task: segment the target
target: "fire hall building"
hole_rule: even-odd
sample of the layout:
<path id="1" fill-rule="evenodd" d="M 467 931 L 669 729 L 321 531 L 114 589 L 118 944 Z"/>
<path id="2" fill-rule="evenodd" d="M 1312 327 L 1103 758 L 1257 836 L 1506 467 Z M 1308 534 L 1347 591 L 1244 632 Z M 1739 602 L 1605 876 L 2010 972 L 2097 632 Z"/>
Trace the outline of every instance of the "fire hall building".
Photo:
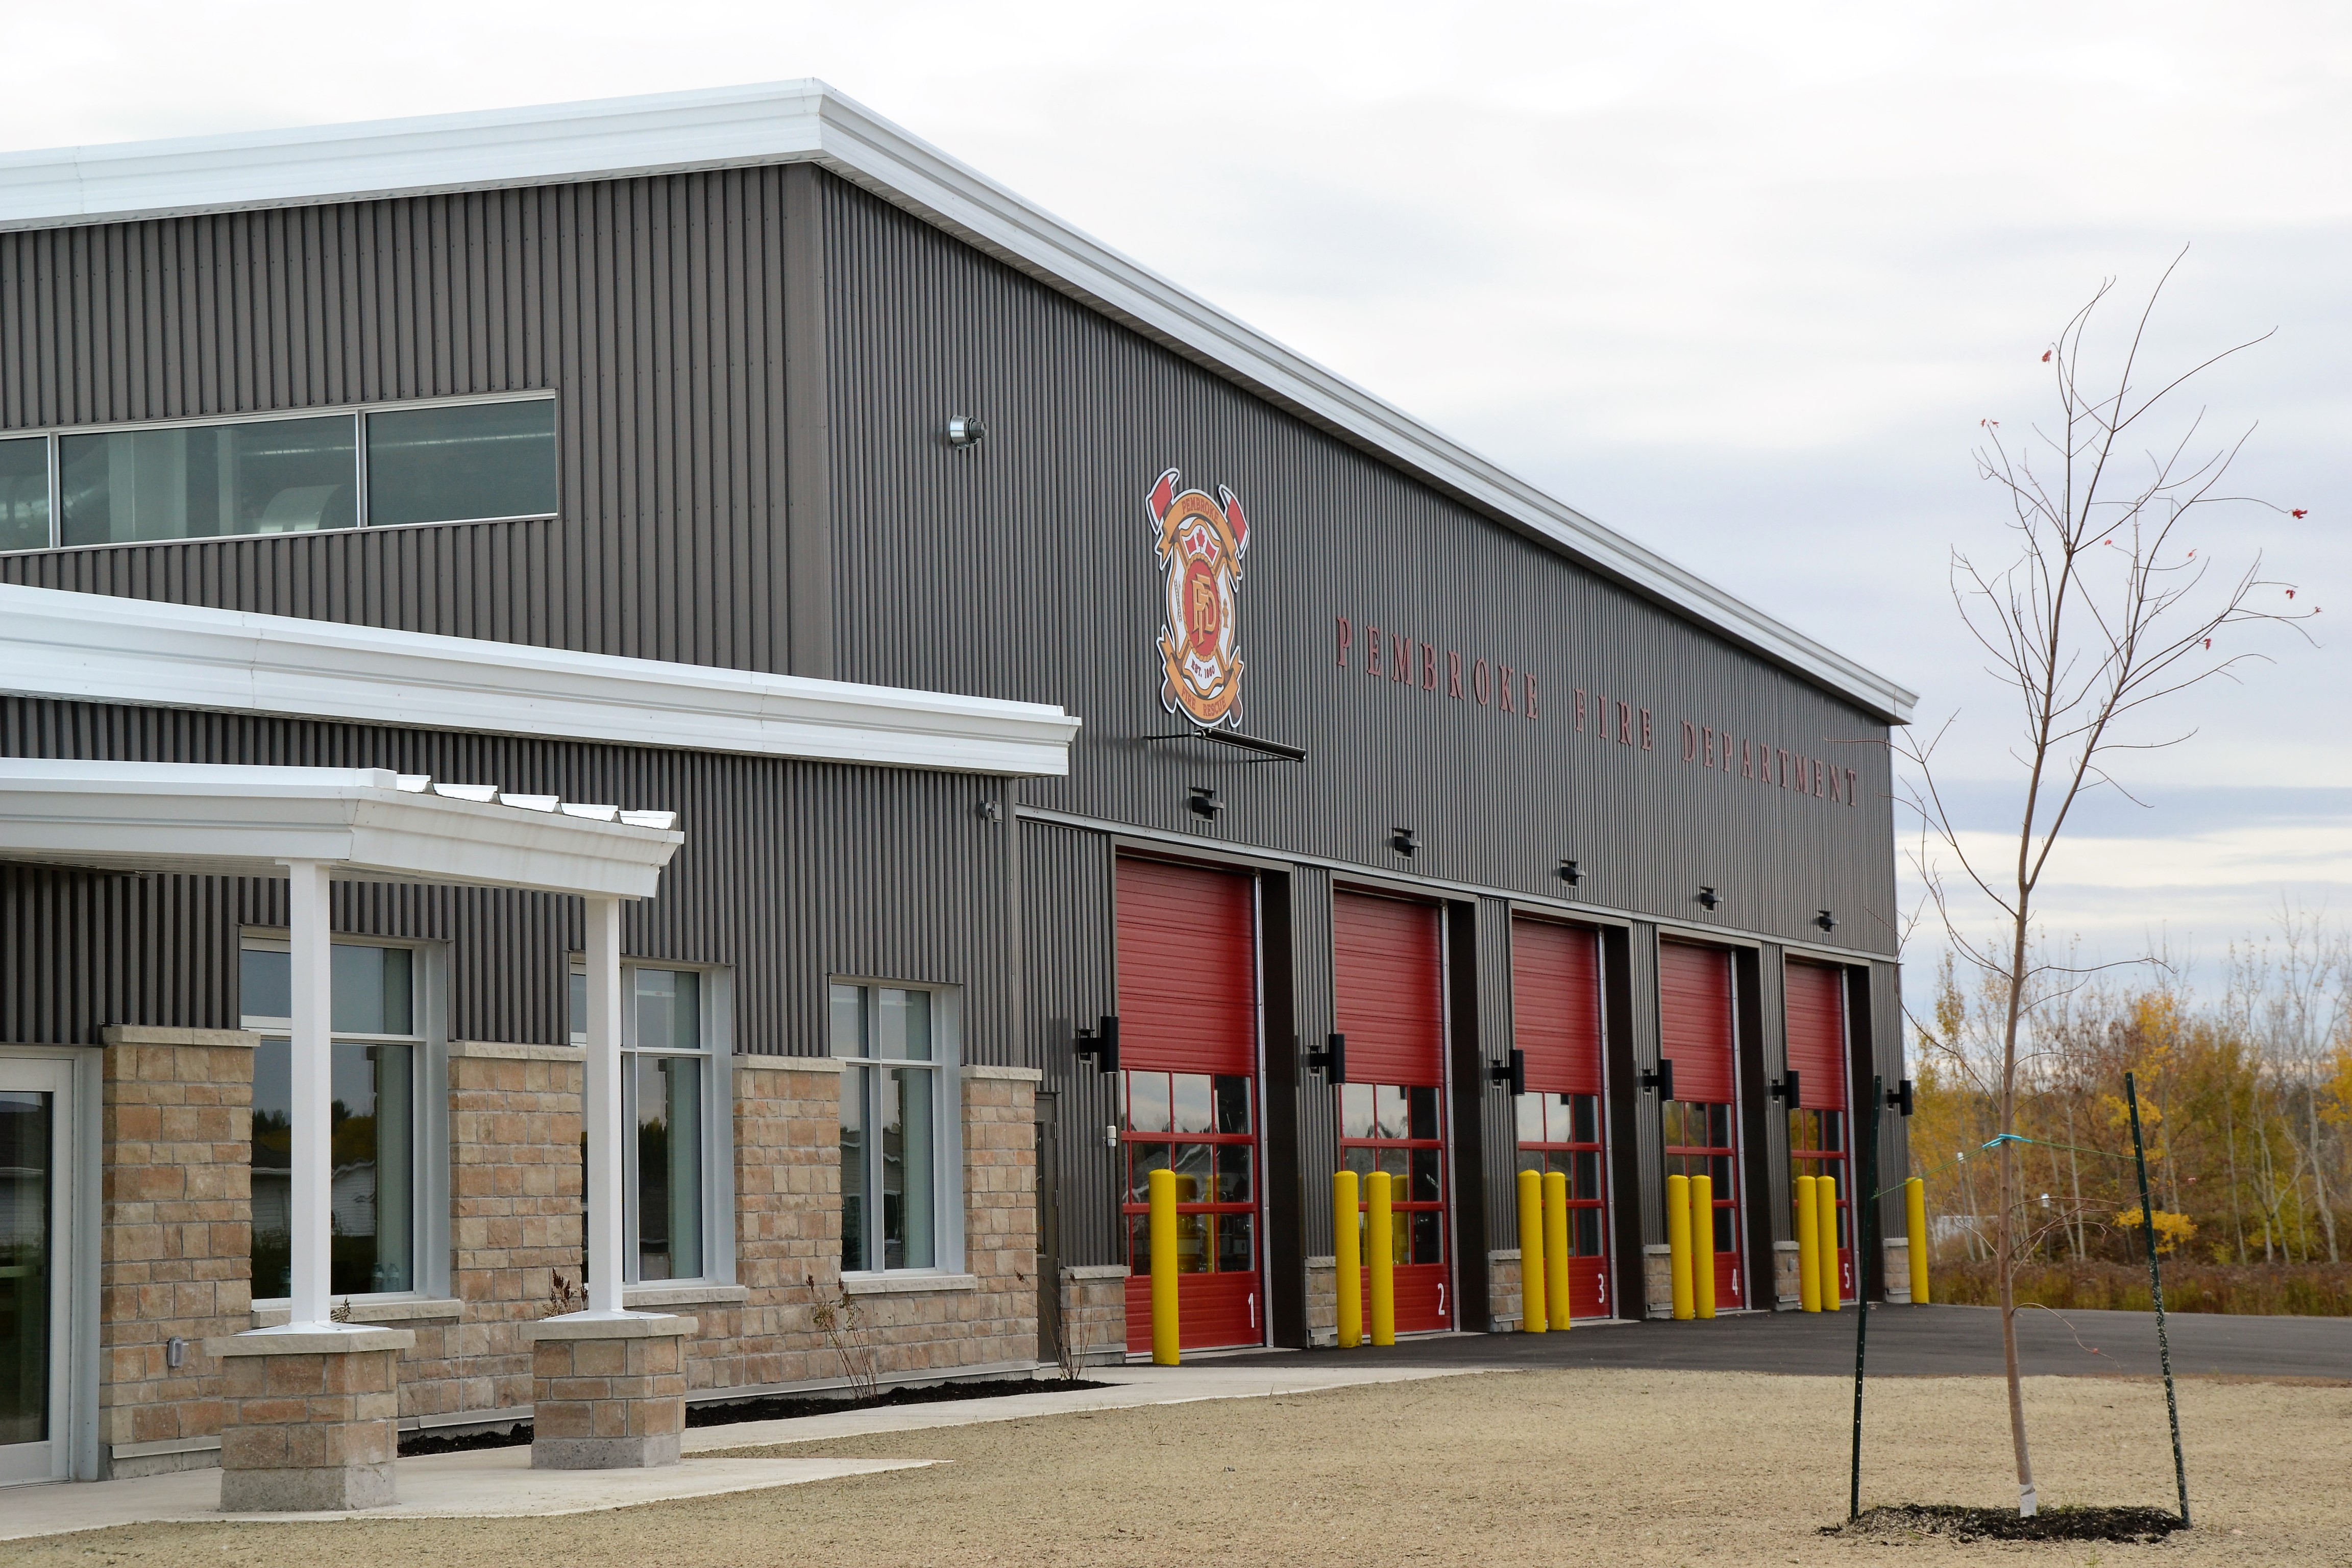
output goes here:
<path id="1" fill-rule="evenodd" d="M 0 157 L 0 1481 L 133 1475 L 218 1463 L 238 1395 L 232 1337 L 292 1319 L 394 1329 L 400 1429 L 454 1433 L 533 1418 L 533 1324 L 583 1300 L 691 1321 L 678 1351 L 689 1404 L 842 1384 L 825 1308 L 856 1302 L 887 1381 L 993 1376 L 1149 1347 L 1148 1173 L 1179 1175 L 1181 1331 L 1186 1350 L 1329 1344 L 1336 1315 L 1334 1172 L 1391 1173 L 1399 1331 L 1488 1333 L 1518 1326 L 1517 1173 L 1567 1174 L 1574 1313 L 1593 1320 L 1665 1316 L 1668 1176 L 1711 1174 L 1720 1310 L 1794 1305 L 1792 1179 L 1834 1173 L 1843 1201 L 1874 1080 L 1900 1078 L 1888 738 L 1912 695 L 1507 474 L 816 83 Z M 1883 1293 L 1845 1213 L 1837 1228 L 1848 1299 Z M 1885 1118 L 1881 1168 L 1906 1168 L 1900 1120 Z"/>

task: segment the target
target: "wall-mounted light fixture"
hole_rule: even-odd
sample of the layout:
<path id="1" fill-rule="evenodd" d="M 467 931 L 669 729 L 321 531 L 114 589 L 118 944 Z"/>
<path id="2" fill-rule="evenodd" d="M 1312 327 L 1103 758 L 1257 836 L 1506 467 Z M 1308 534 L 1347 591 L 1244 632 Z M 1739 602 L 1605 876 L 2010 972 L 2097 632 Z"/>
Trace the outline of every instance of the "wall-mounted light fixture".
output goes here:
<path id="1" fill-rule="evenodd" d="M 1721 900 L 1716 889 L 1712 886 L 1702 886 L 1696 895 L 1696 902 L 1711 911 L 1719 906 Z"/>
<path id="2" fill-rule="evenodd" d="M 1001 822 L 1003 814 L 1000 804 L 992 798 L 982 802 L 977 808 L 976 813 L 982 820 L 992 823 Z"/>
<path id="3" fill-rule="evenodd" d="M 1578 860 L 1570 858 L 1564 858 L 1559 862 L 1559 877 L 1571 888 L 1580 885 L 1583 875 Z"/>
<path id="4" fill-rule="evenodd" d="M 167 1369 L 176 1371 L 184 1366 L 189 1343 L 185 1337 L 173 1336 L 167 1340 L 165 1347 Z"/>
<path id="5" fill-rule="evenodd" d="M 1645 1089 L 1654 1089 L 1663 1102 L 1674 1100 L 1674 1065 L 1671 1059 L 1662 1058 L 1657 1067 L 1641 1071 L 1636 1077 L 1639 1087 Z"/>
<path id="6" fill-rule="evenodd" d="M 1490 1083 L 1509 1086 L 1509 1093 L 1515 1097 L 1527 1094 L 1526 1055 L 1524 1048 L 1511 1048 L 1505 1062 L 1489 1065 L 1488 1077 Z"/>
<path id="7" fill-rule="evenodd" d="M 1414 855 L 1420 847 L 1420 842 L 1412 829 L 1405 826 L 1399 826 L 1393 829 L 1391 840 L 1391 847 L 1398 854 L 1408 857 Z"/>
<path id="8" fill-rule="evenodd" d="M 1337 1085 L 1346 1083 L 1345 1058 L 1346 1037 L 1339 1033 L 1331 1033 L 1327 1037 L 1327 1047 L 1321 1051 L 1308 1051 L 1305 1058 L 1307 1068 L 1322 1072 L 1328 1084 Z"/>
<path id="9" fill-rule="evenodd" d="M 1907 1079 L 1900 1079 L 1896 1089 L 1886 1092 L 1885 1102 L 1888 1107 L 1898 1110 L 1900 1116 L 1906 1119 L 1913 1115 L 1915 1107 L 1913 1080 Z"/>
<path id="10" fill-rule="evenodd" d="M 1800 1109 L 1801 1103 L 1800 1071 L 1794 1068 L 1788 1068 L 1783 1079 L 1771 1084 L 1769 1091 L 1772 1098 L 1783 1100 L 1790 1110 Z"/>
<path id="11" fill-rule="evenodd" d="M 1106 1074 L 1116 1074 L 1119 1069 L 1119 1019 L 1115 1014 L 1102 1016 L 1096 1030 L 1076 1029 L 1074 1049 L 1076 1057 L 1091 1058 L 1098 1070 Z"/>
<path id="12" fill-rule="evenodd" d="M 1188 808 L 1192 814 L 1206 820 L 1214 821 L 1224 807 L 1216 798 L 1216 791 L 1213 787 L 1196 785 L 1191 788 Z"/>
<path id="13" fill-rule="evenodd" d="M 975 447 L 984 439 L 986 433 L 984 426 L 977 418 L 970 416 L 956 416 L 948 418 L 944 433 L 947 443 L 950 447 L 961 449 Z"/>
<path id="14" fill-rule="evenodd" d="M 1825 933 L 1834 931 L 1838 922 L 1833 911 L 1824 909 L 1818 911 L 1811 923 L 1817 926 Z"/>

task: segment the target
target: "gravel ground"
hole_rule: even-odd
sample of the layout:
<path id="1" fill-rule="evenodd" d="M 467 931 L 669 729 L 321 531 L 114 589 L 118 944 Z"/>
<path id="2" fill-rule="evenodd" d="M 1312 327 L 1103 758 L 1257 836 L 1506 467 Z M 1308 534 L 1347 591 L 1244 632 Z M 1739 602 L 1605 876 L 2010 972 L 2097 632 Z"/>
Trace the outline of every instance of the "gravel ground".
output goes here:
<path id="1" fill-rule="evenodd" d="M 761 1568 L 785 1563 L 1183 1564 L 1217 1563 L 1870 1563 L 1968 1556 L 2107 1565 L 2149 1561 L 2352 1566 L 2352 1385 L 2197 1380 L 2182 1384 L 2182 1415 L 2198 1530 L 2152 1546 L 1912 1543 L 1822 1537 L 1844 1513 L 1850 1383 L 1752 1373 L 1581 1370 L 1492 1373 L 1281 1397 L 1150 1407 L 823 1442 L 824 1454 L 946 1459 L 932 1468 L 593 1515 L 543 1520 L 143 1527 L 0 1546 L 0 1563 L 72 1566 L 472 1568 Z M 1871 1386 L 1864 1504 L 2012 1502 L 2000 1382 L 1971 1378 L 1890 1380 Z M 2160 1384 L 2133 1379 L 2045 1378 L 2027 1385 L 2045 1502 L 2168 1505 L 2173 1495 Z"/>

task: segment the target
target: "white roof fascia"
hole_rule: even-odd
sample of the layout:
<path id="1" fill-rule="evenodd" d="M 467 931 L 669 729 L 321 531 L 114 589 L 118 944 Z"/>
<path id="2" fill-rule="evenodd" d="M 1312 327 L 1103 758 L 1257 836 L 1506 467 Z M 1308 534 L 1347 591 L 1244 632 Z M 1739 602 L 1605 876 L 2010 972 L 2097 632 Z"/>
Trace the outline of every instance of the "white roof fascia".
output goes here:
<path id="1" fill-rule="evenodd" d="M 684 839 L 682 833 L 401 790 L 394 773 L 381 770 L 0 758 L 0 858 L 102 868 L 276 878 L 289 859 L 327 862 L 337 878 L 523 889 L 562 894 L 649 898 Z"/>
<path id="2" fill-rule="evenodd" d="M 1908 722 L 1916 696 L 1579 512 L 1366 391 L 1096 240 L 818 81 L 810 80 L 337 126 L 0 154 L 0 230 L 788 162 L 814 161 L 1431 482 L 1621 583 L 1830 689 L 1885 721 Z"/>
<path id="3" fill-rule="evenodd" d="M 822 680 L 0 584 L 0 691 L 30 697 L 337 720 L 429 730 L 457 730 L 1010 776 L 1064 776 L 1079 721 L 1052 706 Z"/>

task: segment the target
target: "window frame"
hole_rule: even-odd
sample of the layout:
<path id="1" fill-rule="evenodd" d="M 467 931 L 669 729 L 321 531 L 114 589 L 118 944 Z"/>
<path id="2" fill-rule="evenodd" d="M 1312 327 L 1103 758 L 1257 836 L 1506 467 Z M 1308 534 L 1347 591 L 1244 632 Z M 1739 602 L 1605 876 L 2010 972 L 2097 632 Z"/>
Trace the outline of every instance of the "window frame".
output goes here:
<path id="1" fill-rule="evenodd" d="M 934 1091 L 933 1211 L 934 1263 L 922 1267 L 840 1268 L 844 1280 L 917 1279 L 928 1277 L 955 1277 L 966 1272 L 962 1118 L 962 987 L 956 985 L 851 973 L 830 973 L 825 985 L 827 1054 L 846 1078 L 855 1072 L 862 1085 L 868 1080 L 859 1069 L 871 1067 L 922 1068 L 925 1064 L 870 1056 L 843 1057 L 833 1051 L 830 1006 L 835 985 L 925 992 L 932 998 Z M 869 1093 L 864 1100 L 866 1128 L 866 1193 L 878 1194 L 881 1188 L 882 1144 L 869 1131 L 876 1125 L 874 1099 Z M 879 1252 L 881 1233 L 878 1225 L 869 1225 L 869 1261 Z M 837 1132 L 834 1149 L 838 1171 L 839 1145 Z"/>
<path id="2" fill-rule="evenodd" d="M 622 1058 L 624 1241 L 622 1289 L 660 1290 L 736 1283 L 733 1089 L 732 970 L 726 966 L 654 958 L 630 958 L 623 960 L 620 1055 Z M 639 1057 L 688 1056 L 706 1063 L 701 1095 L 703 1141 L 702 1271 L 696 1275 L 648 1280 L 640 1279 L 638 1154 L 632 1120 L 635 1109 L 635 1062 Z M 697 1051 L 641 1050 L 635 1043 L 635 975 L 641 970 L 694 973 L 700 977 L 698 1004 L 702 1044 Z M 566 1038 L 571 1045 L 585 1051 L 585 1031 L 572 1029 L 569 1013 L 572 979 L 586 975 L 585 954 L 571 953 L 566 973 Z"/>
<path id="3" fill-rule="evenodd" d="M 415 1034 L 402 1036 L 330 1030 L 330 1041 L 408 1045 L 413 1050 L 413 1276 L 412 1288 L 402 1291 L 339 1293 L 334 1300 L 361 1303 L 445 1300 L 450 1295 L 450 1180 L 447 1073 L 447 976 L 446 946 L 432 941 L 352 932 L 333 934 L 331 945 L 401 949 L 411 952 Z M 289 952 L 291 935 L 283 928 L 246 927 L 239 931 L 238 951 Z M 290 1034 L 292 1019 L 245 1013 L 240 994 L 239 1029 L 269 1037 Z M 253 1298 L 256 1311 L 288 1308 L 289 1297 Z"/>
<path id="4" fill-rule="evenodd" d="M 49 542 L 0 552 L 0 557 L 41 552 L 192 545 L 235 540 L 271 540 L 300 535 L 241 532 L 165 539 L 69 544 L 63 542 L 61 441 L 64 437 L 219 426 L 341 416 L 352 420 L 354 444 L 354 522 L 352 528 L 308 531 L 320 535 L 562 518 L 563 504 L 561 410 L 556 420 L 556 503 L 553 510 L 378 524 L 369 521 L 367 426 L 370 415 L 535 401 L 558 404 L 558 394 L 552 388 L 367 403 L 344 403 L 227 416 L 218 415 L 0 430 L 0 442 L 37 439 L 46 442 Z"/>

